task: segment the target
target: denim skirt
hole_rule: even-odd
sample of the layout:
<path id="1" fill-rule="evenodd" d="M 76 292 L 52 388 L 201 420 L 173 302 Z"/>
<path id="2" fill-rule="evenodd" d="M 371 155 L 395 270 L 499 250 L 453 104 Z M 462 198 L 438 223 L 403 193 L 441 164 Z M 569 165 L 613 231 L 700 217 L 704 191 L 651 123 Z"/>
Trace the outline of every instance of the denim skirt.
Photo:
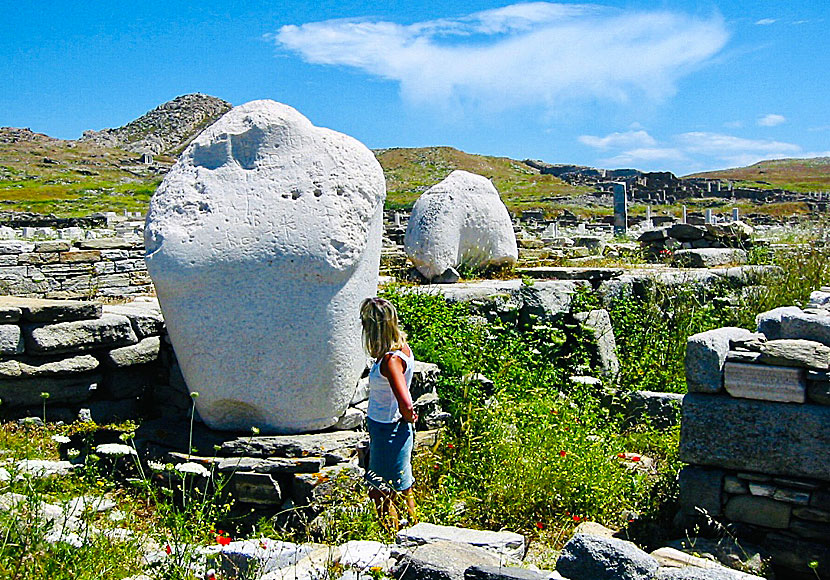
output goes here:
<path id="1" fill-rule="evenodd" d="M 403 491 L 408 489 L 414 484 L 414 478 L 412 474 L 411 459 L 414 437 L 412 425 L 405 422 L 384 423 L 367 418 L 367 425 L 370 438 L 369 461 L 365 477 L 369 485 L 382 491 Z"/>

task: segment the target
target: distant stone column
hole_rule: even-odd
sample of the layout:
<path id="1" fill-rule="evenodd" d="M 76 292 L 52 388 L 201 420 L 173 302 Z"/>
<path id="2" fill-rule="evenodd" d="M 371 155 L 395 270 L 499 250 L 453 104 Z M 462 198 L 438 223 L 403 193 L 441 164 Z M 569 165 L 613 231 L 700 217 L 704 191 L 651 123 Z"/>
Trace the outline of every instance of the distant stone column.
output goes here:
<path id="1" fill-rule="evenodd" d="M 687 209 L 686 205 L 682 205 L 681 219 L 681 223 L 686 224 L 687 222 Z"/>
<path id="2" fill-rule="evenodd" d="M 711 224 L 713 223 L 712 218 L 713 218 L 713 214 L 711 209 L 706 209 L 705 212 L 705 224 Z"/>
<path id="3" fill-rule="evenodd" d="M 620 235 L 627 233 L 627 202 L 626 187 L 625 183 L 613 183 L 614 210 L 614 235 Z"/>
<path id="4" fill-rule="evenodd" d="M 732 221 L 739 221 L 739 208 L 736 207 L 732 209 Z"/>
<path id="5" fill-rule="evenodd" d="M 646 208 L 646 225 L 649 227 L 653 226 L 652 225 L 652 212 L 651 205 L 647 205 Z"/>

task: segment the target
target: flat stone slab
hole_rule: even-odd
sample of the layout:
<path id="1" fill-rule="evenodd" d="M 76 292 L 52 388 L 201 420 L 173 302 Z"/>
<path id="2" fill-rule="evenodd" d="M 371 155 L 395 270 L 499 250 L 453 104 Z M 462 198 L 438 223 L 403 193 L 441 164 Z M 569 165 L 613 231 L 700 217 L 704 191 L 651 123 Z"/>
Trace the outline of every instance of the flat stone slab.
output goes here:
<path id="1" fill-rule="evenodd" d="M 18 354 L 24 352 L 24 344 L 22 338 L 20 327 L 14 324 L 0 324 L 0 355 L 6 356 Z"/>
<path id="2" fill-rule="evenodd" d="M 160 352 L 160 338 L 157 336 L 151 336 L 143 339 L 138 343 L 114 349 L 107 353 L 105 360 L 109 366 L 116 367 L 126 367 L 134 365 L 150 363 L 157 360 Z"/>
<path id="3" fill-rule="evenodd" d="M 688 463 L 785 476 L 814 478 L 830 482 L 830 407 L 806 404 L 800 405 L 689 393 L 685 396 L 682 407 L 680 460 Z"/>
<path id="4" fill-rule="evenodd" d="M 0 309 L 19 309 L 21 313 L 21 319 L 28 322 L 53 322 L 82 320 L 98 318 L 102 315 L 102 305 L 91 302 L 64 300 L 50 300 L 34 298 L 27 298 L 12 296 L 0 296 Z"/>
<path id="5" fill-rule="evenodd" d="M 33 357 L 22 360 L 8 360 L 0 361 L 0 379 L 26 378 L 48 376 L 64 376 L 94 371 L 99 365 L 98 359 L 91 355 L 80 355 L 54 360 L 39 360 Z"/>
<path id="6" fill-rule="evenodd" d="M 498 532 L 477 530 L 452 526 L 441 526 L 425 522 L 421 522 L 412 527 L 399 531 L 396 537 L 396 541 L 401 544 L 425 544 L 442 540 L 478 547 L 502 557 L 507 557 L 520 562 L 524 556 L 525 548 L 525 538 L 520 534 L 512 532 Z"/>
<path id="7" fill-rule="evenodd" d="M 538 267 L 516 268 L 516 273 L 522 276 L 527 276 L 540 279 L 571 280 L 599 281 L 612 279 L 623 274 L 626 270 L 622 268 L 589 268 L 567 267 Z"/>
<path id="8" fill-rule="evenodd" d="M 323 467 L 326 461 L 321 457 L 275 458 L 232 457 L 218 459 L 217 470 L 223 473 L 227 472 L 240 471 L 272 474 L 285 473 L 318 473 Z"/>
<path id="9" fill-rule="evenodd" d="M 742 264 L 746 262 L 747 256 L 744 250 L 732 248 L 702 248 L 698 249 L 686 249 L 674 251 L 673 260 L 676 264 L 694 268 L 708 268 L 732 264 Z"/>
<path id="10" fill-rule="evenodd" d="M 470 566 L 465 572 L 465 580 L 559 580 L 564 578 L 558 572 L 546 570 L 535 570 L 524 568 L 508 566 L 492 567 L 494 566 Z"/>
<path id="11" fill-rule="evenodd" d="M 24 340 L 26 344 L 27 351 L 33 354 L 42 354 L 92 350 L 96 348 L 107 347 L 114 347 L 137 343 L 138 340 L 127 317 L 113 314 L 106 314 L 97 319 L 72 321 L 43 325 L 32 325 L 24 327 Z"/>
<path id="12" fill-rule="evenodd" d="M 289 458 L 296 458 L 312 456 L 327 458 L 327 463 L 339 462 L 346 456 L 351 455 L 352 450 L 366 444 L 369 434 L 341 431 L 327 433 L 250 437 L 242 437 L 226 442 L 222 445 L 219 454 L 227 456 L 241 456 L 257 458 L 270 458 L 274 457 Z"/>
<path id="13" fill-rule="evenodd" d="M 800 339 L 778 339 L 776 340 L 769 340 L 760 345 L 760 354 L 758 361 L 767 364 L 803 367 L 818 370 L 827 370 L 830 365 L 830 347 L 816 341 Z"/>
<path id="14" fill-rule="evenodd" d="M 565 545 L 557 562 L 556 570 L 570 580 L 650 580 L 658 570 L 658 564 L 655 558 L 636 547 L 633 543 L 617 539 L 577 534 Z"/>
<path id="15" fill-rule="evenodd" d="M 769 401 L 803 403 L 806 399 L 806 379 L 804 370 L 800 368 L 731 362 L 726 362 L 724 369 L 724 388 L 732 397 Z"/>
<path id="16" fill-rule="evenodd" d="M 788 504 L 765 497 L 741 495 L 733 497 L 726 504 L 724 514 L 727 519 L 734 522 L 739 522 L 777 529 L 785 529 L 789 528 L 792 507 Z"/>
<path id="17" fill-rule="evenodd" d="M 460 544 L 444 540 L 440 540 L 435 542 L 419 546 L 402 556 L 395 567 L 391 571 L 391 576 L 400 580 L 464 580 L 465 571 L 472 566 L 492 566 L 499 567 L 501 563 L 498 557 L 485 550 L 465 544 Z"/>
<path id="18" fill-rule="evenodd" d="M 40 377 L 24 379 L 0 380 L 0 397 L 4 406 L 15 407 L 42 407 L 43 400 L 40 393 L 50 393 L 47 402 L 47 418 L 49 406 L 58 403 L 78 403 L 89 400 L 103 377 L 98 374 L 85 374 L 76 376 L 52 378 L 48 377 Z"/>
<path id="19" fill-rule="evenodd" d="M 823 310 L 815 312 L 806 312 L 796 308 L 789 308 L 785 309 L 778 309 L 780 321 L 780 338 L 812 340 L 830 346 L 830 313 Z"/>
<path id="20" fill-rule="evenodd" d="M 127 317 L 130 321 L 136 334 L 140 338 L 157 335 L 163 332 L 164 328 L 164 320 L 157 301 L 155 300 L 149 302 L 133 302 L 125 304 L 107 305 L 103 307 L 104 314 L 115 314 Z"/>
<path id="21" fill-rule="evenodd" d="M 99 239 L 85 240 L 77 242 L 78 247 L 83 250 L 98 250 L 121 249 L 132 249 L 141 247 L 142 243 L 127 240 L 122 238 L 97 238 Z"/>

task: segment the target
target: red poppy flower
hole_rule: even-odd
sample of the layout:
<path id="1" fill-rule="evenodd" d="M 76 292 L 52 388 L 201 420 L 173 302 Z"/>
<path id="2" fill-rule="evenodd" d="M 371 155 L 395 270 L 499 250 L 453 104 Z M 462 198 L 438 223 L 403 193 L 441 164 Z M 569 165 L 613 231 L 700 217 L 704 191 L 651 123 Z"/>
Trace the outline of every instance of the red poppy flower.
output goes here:
<path id="1" fill-rule="evenodd" d="M 636 455 L 631 457 L 631 461 L 640 461 L 640 456 L 636 456 Z"/>
<path id="2" fill-rule="evenodd" d="M 452 449 L 454 448 L 454 444 L 450 443 L 448 443 L 447 446 L 447 448 Z"/>
<path id="3" fill-rule="evenodd" d="M 625 453 L 619 453 L 618 452 L 617 457 L 621 459 L 625 459 L 626 457 Z"/>
<path id="4" fill-rule="evenodd" d="M 216 540 L 219 545 L 226 546 L 230 544 L 231 542 L 231 538 L 226 536 L 218 536 L 217 535 Z"/>
<path id="5" fill-rule="evenodd" d="M 171 546 L 168 543 L 165 547 L 165 550 L 166 554 L 170 555 L 172 552 Z"/>
<path id="6" fill-rule="evenodd" d="M 544 524 L 541 522 L 536 522 L 536 527 L 541 530 L 542 529 L 544 528 Z"/>
<path id="7" fill-rule="evenodd" d="M 573 521 L 576 522 L 580 521 L 582 519 L 581 517 L 577 515 L 573 515 L 572 518 Z"/>
<path id="8" fill-rule="evenodd" d="M 559 452 L 559 456 L 561 457 L 565 457 L 567 453 L 566 452 L 565 450 L 560 450 Z"/>

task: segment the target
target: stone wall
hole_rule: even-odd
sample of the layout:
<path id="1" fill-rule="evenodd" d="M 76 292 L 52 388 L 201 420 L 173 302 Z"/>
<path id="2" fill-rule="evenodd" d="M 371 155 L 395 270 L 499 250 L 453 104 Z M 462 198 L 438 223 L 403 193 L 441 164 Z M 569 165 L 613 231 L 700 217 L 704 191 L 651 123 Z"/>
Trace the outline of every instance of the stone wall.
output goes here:
<path id="1" fill-rule="evenodd" d="M 40 241 L 18 240 L 0 240 L 0 294 L 7 295 L 56 299 L 88 299 L 104 297 L 120 297 L 141 294 L 152 294 L 154 290 L 146 269 L 143 243 L 140 239 L 118 238 L 102 238 L 86 240 L 56 240 Z"/>
<path id="2" fill-rule="evenodd" d="M 830 292 L 813 292 L 809 308 L 780 308 L 757 316 L 758 333 L 736 328 L 723 328 L 691 336 L 686 350 L 686 369 L 689 392 L 682 404 L 680 459 L 690 464 L 681 471 L 681 509 L 687 517 L 709 519 L 728 525 L 731 532 L 768 550 L 775 565 L 785 570 L 786 577 L 811 577 L 810 562 L 817 562 L 821 570 L 830 566 L 830 365 Z"/>

